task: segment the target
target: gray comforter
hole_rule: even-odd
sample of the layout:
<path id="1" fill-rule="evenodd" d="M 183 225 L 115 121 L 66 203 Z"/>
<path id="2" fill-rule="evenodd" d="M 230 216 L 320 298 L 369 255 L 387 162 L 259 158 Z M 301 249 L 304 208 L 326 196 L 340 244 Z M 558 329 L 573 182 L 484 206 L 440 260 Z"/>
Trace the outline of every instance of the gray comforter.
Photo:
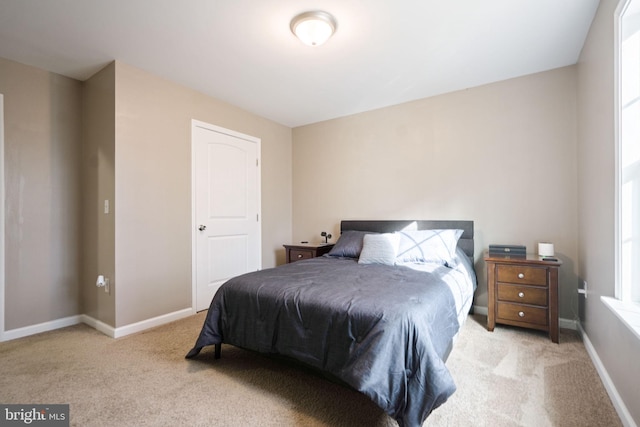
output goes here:
<path id="1" fill-rule="evenodd" d="M 193 349 L 188 353 L 187 358 L 195 357 L 204 346 L 225 343 L 260 352 L 290 357 L 335 376 L 371 399 L 402 426 L 420 426 L 433 409 L 444 403 L 455 390 L 455 385 L 444 363 L 451 349 L 452 339 L 459 329 L 454 300 L 450 288 L 439 278 L 450 271 L 445 265 L 431 273 L 416 271 L 405 266 L 360 265 L 356 260 L 319 257 L 239 276 L 228 281 L 217 292 L 211 303 L 204 325 Z"/>

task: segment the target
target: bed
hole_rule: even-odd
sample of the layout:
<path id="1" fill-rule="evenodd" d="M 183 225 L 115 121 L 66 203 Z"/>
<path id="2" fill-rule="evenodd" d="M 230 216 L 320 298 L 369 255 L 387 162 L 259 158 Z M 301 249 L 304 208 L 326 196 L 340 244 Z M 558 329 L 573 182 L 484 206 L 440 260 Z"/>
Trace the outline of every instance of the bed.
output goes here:
<path id="1" fill-rule="evenodd" d="M 220 287 L 212 301 L 201 331 L 187 358 L 195 358 L 204 346 L 215 345 L 215 358 L 219 358 L 222 343 L 276 356 L 293 359 L 335 378 L 367 396 L 402 426 L 420 426 L 431 412 L 455 392 L 455 384 L 445 365 L 456 337 L 471 307 L 476 280 L 473 264 L 474 246 L 472 221 L 413 221 L 409 220 L 361 221 L 341 221 L 341 236 L 329 253 L 319 257 L 246 274 L 231 279 Z"/>

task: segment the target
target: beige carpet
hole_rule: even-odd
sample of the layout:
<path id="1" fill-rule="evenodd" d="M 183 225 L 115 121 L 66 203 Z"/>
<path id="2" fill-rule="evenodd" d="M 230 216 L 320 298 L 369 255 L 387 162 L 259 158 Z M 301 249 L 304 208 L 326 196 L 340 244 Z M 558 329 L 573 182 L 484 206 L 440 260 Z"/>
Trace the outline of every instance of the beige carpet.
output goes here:
<path id="1" fill-rule="evenodd" d="M 391 426 L 398 425 L 365 397 L 304 369 L 229 346 L 223 346 L 223 359 L 213 360 L 213 348 L 204 350 L 197 360 L 185 360 L 184 356 L 194 343 L 204 318 L 203 313 L 142 333 L 114 340 L 84 325 L 80 325 L 0 344 L 0 403 L 70 403 L 71 425 L 82 426 Z M 501 326 L 492 333 L 486 331 L 484 316 L 470 316 L 447 363 L 457 383 L 458 391 L 426 420 L 425 426 L 621 426 L 620 422 L 581 341 L 574 331 L 561 330 L 559 345 L 553 344 L 543 333 Z"/>

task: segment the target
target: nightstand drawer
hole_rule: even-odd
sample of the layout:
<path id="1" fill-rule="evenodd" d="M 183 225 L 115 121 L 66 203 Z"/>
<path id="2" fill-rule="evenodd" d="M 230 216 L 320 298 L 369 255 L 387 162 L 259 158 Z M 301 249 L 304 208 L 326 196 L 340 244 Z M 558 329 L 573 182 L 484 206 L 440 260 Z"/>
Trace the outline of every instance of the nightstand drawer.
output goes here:
<path id="1" fill-rule="evenodd" d="M 546 308 L 541 308 L 502 302 L 498 302 L 497 307 L 497 318 L 503 320 L 507 320 L 544 326 L 548 325 L 548 312 Z"/>
<path id="2" fill-rule="evenodd" d="M 519 284 L 525 284 L 537 286 L 547 286 L 547 268 L 518 265 L 497 265 L 496 272 L 498 282 L 505 282 Z"/>
<path id="3" fill-rule="evenodd" d="M 302 244 L 290 245 L 284 244 L 286 256 L 286 262 L 289 263 L 321 256 L 329 252 L 333 248 L 334 244 L 318 244 L 300 243 Z"/>
<path id="4" fill-rule="evenodd" d="M 497 294 L 498 300 L 503 301 L 525 304 L 537 305 L 546 307 L 548 303 L 548 293 L 546 288 L 526 286 L 515 285 L 500 283 L 497 284 Z"/>
<path id="5" fill-rule="evenodd" d="M 314 251 L 310 250 L 291 249 L 289 252 L 289 258 L 288 262 L 292 262 L 301 260 L 314 258 Z"/>

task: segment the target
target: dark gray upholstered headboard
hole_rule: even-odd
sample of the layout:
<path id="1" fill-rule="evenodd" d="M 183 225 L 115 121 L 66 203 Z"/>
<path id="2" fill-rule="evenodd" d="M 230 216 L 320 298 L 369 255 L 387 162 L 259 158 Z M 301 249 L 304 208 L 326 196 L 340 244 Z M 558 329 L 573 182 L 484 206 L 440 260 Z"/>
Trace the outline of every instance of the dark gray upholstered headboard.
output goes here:
<path id="1" fill-rule="evenodd" d="M 441 229 L 462 229 L 463 233 L 458 242 L 458 245 L 473 261 L 474 257 L 474 222 L 469 220 L 343 220 L 341 223 L 341 233 L 348 230 L 369 231 L 384 233 L 385 232 L 392 232 L 401 230 L 415 223 L 418 230 Z"/>

